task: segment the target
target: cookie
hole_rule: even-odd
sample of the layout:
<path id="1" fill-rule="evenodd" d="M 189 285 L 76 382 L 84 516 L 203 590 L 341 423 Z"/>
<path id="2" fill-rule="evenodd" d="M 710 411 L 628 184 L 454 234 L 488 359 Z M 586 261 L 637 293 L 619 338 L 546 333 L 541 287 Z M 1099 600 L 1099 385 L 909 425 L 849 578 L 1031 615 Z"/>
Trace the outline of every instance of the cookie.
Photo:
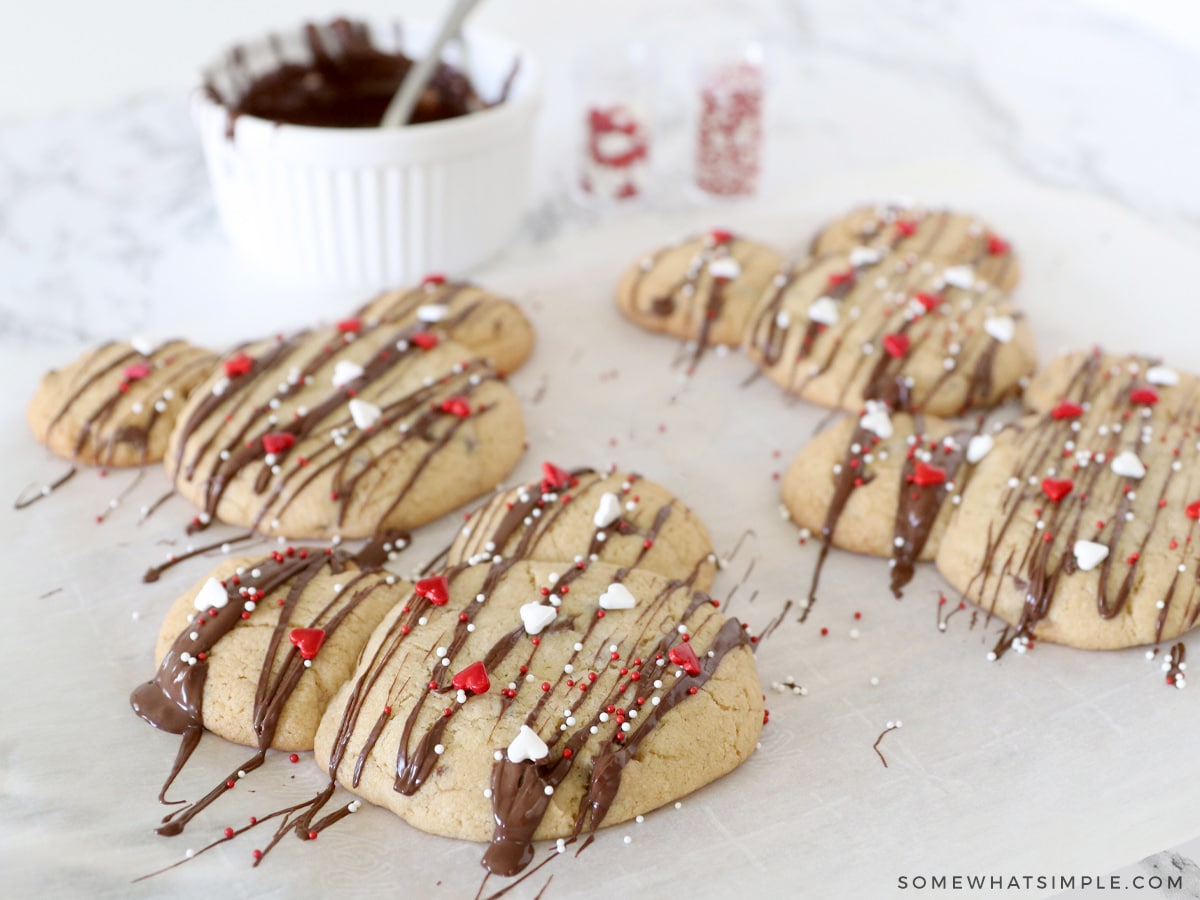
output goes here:
<path id="1" fill-rule="evenodd" d="M 858 249 L 859 255 L 868 255 L 871 250 L 889 255 L 897 251 L 921 259 L 937 260 L 950 265 L 970 265 L 976 278 L 1003 291 L 1011 291 L 1019 281 L 1019 265 L 1010 244 L 986 224 L 969 214 L 917 205 L 895 203 L 859 207 L 825 227 L 812 241 L 812 255 L 819 256 L 835 253 L 849 253 Z"/>
<path id="2" fill-rule="evenodd" d="M 135 339 L 134 343 L 109 342 L 86 352 L 65 367 L 45 374 L 27 408 L 27 419 L 34 436 L 56 454 L 81 464 L 114 467 L 140 466 L 162 460 L 170 433 L 189 393 L 216 367 L 217 355 L 177 339 L 156 345 Z"/>
<path id="3" fill-rule="evenodd" d="M 708 532 L 696 515 L 664 488 L 633 473 L 600 473 L 584 467 L 570 471 L 544 462 L 542 480 L 501 492 L 472 513 L 449 549 L 448 565 L 514 558 L 550 561 L 599 561 L 628 569 L 642 568 L 706 591 L 711 587 L 716 565 Z"/>
<path id="4" fill-rule="evenodd" d="M 531 862 L 532 840 L 583 835 L 671 802 L 732 770 L 754 750 L 763 721 L 762 696 L 748 634 L 736 620 L 723 617 L 708 596 L 643 570 L 625 573 L 609 565 L 509 561 L 455 568 L 418 584 L 408 604 L 389 615 L 370 639 L 358 669 L 331 704 L 317 734 L 315 757 L 342 785 L 428 832 L 490 843 L 483 864 L 495 874 L 513 875 Z"/>
<path id="5" fill-rule="evenodd" d="M 1008 296 L 977 281 L 971 267 L 910 258 L 903 255 L 829 254 L 780 273 L 749 321 L 744 349 L 770 377 L 788 391 L 817 404 L 857 411 L 869 400 L 885 401 L 893 408 L 948 417 L 972 408 L 992 406 L 1019 390 L 1020 381 L 1035 368 L 1034 340 L 1029 322 Z"/>
<path id="6" fill-rule="evenodd" d="M 164 462 L 180 494 L 202 509 L 202 523 L 215 518 L 270 534 L 296 538 L 367 537 L 385 529 L 408 529 L 427 522 L 493 488 L 512 468 L 523 449 L 524 431 L 518 400 L 492 367 L 463 347 L 413 325 L 400 328 L 355 318 L 338 324 L 245 346 L 226 358 L 222 372 L 197 389 L 181 415 Z"/>
<path id="7" fill-rule="evenodd" d="M 708 345 L 737 345 L 741 340 L 748 316 L 785 260 L 782 256 L 767 246 L 723 230 L 714 231 L 665 247 L 633 264 L 622 276 L 617 289 L 617 305 L 624 315 L 644 328 L 696 342 L 693 364 Z"/>
<path id="8" fill-rule="evenodd" d="M 941 544 L 936 563 L 946 579 L 972 601 L 1010 624 L 993 653 L 1041 639 L 1083 648 L 1106 649 L 1156 643 L 1193 628 L 1200 616 L 1200 565 L 1192 548 L 1200 512 L 1200 447 L 1200 378 L 1145 358 L 1104 355 L 1097 351 L 1058 358 L 1033 380 L 1025 397 L 1033 413 L 997 434 L 993 450 L 979 464 Z"/>
<path id="9" fill-rule="evenodd" d="M 392 607 L 403 602 L 412 586 L 379 569 L 364 569 L 347 554 L 289 549 L 264 556 L 227 561 L 178 599 L 167 612 L 156 646 L 157 675 L 133 691 L 130 702 L 137 714 L 160 730 L 183 735 L 183 748 L 175 770 L 181 769 L 204 730 L 260 751 L 242 771 L 261 766 L 268 749 L 311 750 L 317 726 L 333 694 L 348 679 L 370 634 Z M 212 800 L 192 805 L 173 818 L 169 833 L 176 833 Z"/>
<path id="10" fill-rule="evenodd" d="M 404 327 L 418 324 L 421 329 L 466 346 L 476 355 L 491 361 L 502 375 L 514 372 L 526 361 L 534 346 L 534 334 L 531 324 L 516 304 L 469 282 L 447 280 L 439 275 L 429 275 L 417 287 L 383 293 L 363 306 L 354 316 L 365 322 Z"/>
<path id="11" fill-rule="evenodd" d="M 809 591 L 809 602 L 814 601 L 820 574 L 830 546 L 890 559 L 892 593 L 898 597 L 913 575 L 917 561 L 933 560 L 951 513 L 971 475 L 974 466 L 990 449 L 993 437 L 976 426 L 957 426 L 944 420 L 900 413 L 891 416 L 884 405 L 872 402 L 857 416 L 844 418 L 815 437 L 792 461 L 782 483 L 782 500 L 794 522 L 819 537 L 822 546 Z"/>

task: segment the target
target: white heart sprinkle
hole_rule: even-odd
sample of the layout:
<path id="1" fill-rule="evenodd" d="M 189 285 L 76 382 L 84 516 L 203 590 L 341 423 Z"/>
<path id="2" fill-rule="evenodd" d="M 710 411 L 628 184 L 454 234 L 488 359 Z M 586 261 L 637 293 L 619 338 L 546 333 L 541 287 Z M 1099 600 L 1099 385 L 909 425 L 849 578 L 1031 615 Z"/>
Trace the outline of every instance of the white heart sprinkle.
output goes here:
<path id="1" fill-rule="evenodd" d="M 879 401 L 870 400 L 866 402 L 866 412 L 860 419 L 859 426 L 885 440 L 891 437 L 894 432 L 887 405 Z"/>
<path id="2" fill-rule="evenodd" d="M 879 261 L 880 257 L 879 251 L 873 248 L 865 246 L 857 246 L 851 250 L 849 257 L 849 261 L 852 267 L 857 268 L 872 265 Z"/>
<path id="3" fill-rule="evenodd" d="M 1015 320 L 1010 316 L 1001 316 L 986 318 L 983 324 L 985 332 L 999 342 L 1004 343 L 1011 341 L 1015 333 Z"/>
<path id="4" fill-rule="evenodd" d="M 1173 386 L 1178 384 L 1179 380 L 1179 374 L 1174 370 L 1165 366 L 1160 365 L 1149 368 L 1145 374 L 1146 379 L 1149 383 L 1160 386 Z"/>
<path id="5" fill-rule="evenodd" d="M 545 742 L 527 725 L 522 724 L 519 732 L 507 748 L 507 757 L 510 763 L 516 763 L 528 760 L 535 761 L 546 758 L 549 754 L 549 749 Z"/>
<path id="6" fill-rule="evenodd" d="M 737 278 L 741 273 L 741 268 L 737 261 L 731 257 L 725 256 L 714 259 L 708 266 L 708 270 L 711 276 L 715 279 L 731 280 Z"/>
<path id="7" fill-rule="evenodd" d="M 942 276 L 944 281 L 948 284 L 966 290 L 971 289 L 974 285 L 975 281 L 973 269 L 969 266 L 963 265 L 946 268 Z"/>
<path id="8" fill-rule="evenodd" d="M 606 492 L 601 497 L 596 511 L 593 518 L 593 523 L 596 528 L 606 528 L 619 518 L 621 510 L 620 500 L 616 495 L 610 492 Z"/>
<path id="9" fill-rule="evenodd" d="M 605 591 L 599 598 L 599 606 L 606 610 L 618 610 L 631 609 L 636 606 L 636 597 L 621 583 L 611 583 Z"/>
<path id="10" fill-rule="evenodd" d="M 129 342 L 135 351 L 144 356 L 151 356 L 156 348 L 156 342 L 143 335 L 136 335 L 130 338 Z"/>
<path id="11" fill-rule="evenodd" d="M 1111 465 L 1112 471 L 1119 476 L 1140 479 L 1146 475 L 1146 468 L 1138 456 L 1133 451 L 1124 451 L 1113 458 Z"/>
<path id="12" fill-rule="evenodd" d="M 1094 569 L 1108 557 L 1110 550 L 1106 545 L 1086 540 L 1077 540 L 1074 545 L 1073 550 L 1079 569 L 1086 572 Z"/>
<path id="13" fill-rule="evenodd" d="M 378 406 L 356 398 L 349 400 L 349 408 L 351 416 L 356 426 L 363 431 L 370 429 L 382 416 L 382 411 Z"/>
<path id="14" fill-rule="evenodd" d="M 808 309 L 808 315 L 809 319 L 823 325 L 831 326 L 836 325 L 839 320 L 839 305 L 834 299 L 827 296 L 823 296 L 814 302 Z"/>
<path id="15" fill-rule="evenodd" d="M 332 378 L 333 388 L 341 387 L 355 380 L 364 374 L 364 370 L 361 366 L 354 362 L 349 360 L 339 360 L 335 366 Z"/>
<path id="16" fill-rule="evenodd" d="M 526 632 L 531 635 L 538 635 L 556 618 L 556 608 L 539 603 L 534 602 L 525 604 L 520 607 L 520 615 Z"/>
<path id="17" fill-rule="evenodd" d="M 979 434 L 972 437 L 968 444 L 966 455 L 967 462 L 971 464 L 975 464 L 982 460 L 993 448 L 995 443 L 993 437 L 988 434 Z"/>
<path id="18" fill-rule="evenodd" d="M 449 315 L 450 311 L 449 307 L 444 304 L 426 304 L 418 307 L 417 316 L 420 321 L 430 323 L 434 323 L 442 321 Z"/>
<path id="19" fill-rule="evenodd" d="M 209 577 L 194 599 L 194 607 L 199 611 L 203 612 L 213 608 L 220 609 L 226 606 L 228 602 L 228 596 L 225 588 L 217 579 Z"/>

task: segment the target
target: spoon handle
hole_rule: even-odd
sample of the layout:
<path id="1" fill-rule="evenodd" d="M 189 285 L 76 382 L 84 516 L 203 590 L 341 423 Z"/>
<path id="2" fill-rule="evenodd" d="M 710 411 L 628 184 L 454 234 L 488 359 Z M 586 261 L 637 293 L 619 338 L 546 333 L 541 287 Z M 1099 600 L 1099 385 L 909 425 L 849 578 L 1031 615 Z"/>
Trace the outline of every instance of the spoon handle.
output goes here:
<path id="1" fill-rule="evenodd" d="M 425 55 L 407 74 L 389 105 L 381 121 L 381 127 L 386 128 L 398 127 L 407 124 L 418 101 L 439 63 L 442 50 L 453 35 L 460 32 L 464 21 L 481 0 L 457 0 L 444 22 L 436 38 Z"/>

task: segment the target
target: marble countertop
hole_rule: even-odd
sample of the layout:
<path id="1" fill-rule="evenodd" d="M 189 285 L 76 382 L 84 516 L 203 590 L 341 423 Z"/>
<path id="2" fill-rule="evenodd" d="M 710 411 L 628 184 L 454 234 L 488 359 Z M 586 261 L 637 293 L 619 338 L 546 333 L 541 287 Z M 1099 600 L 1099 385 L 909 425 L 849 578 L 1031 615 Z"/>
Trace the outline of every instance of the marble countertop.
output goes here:
<path id="1" fill-rule="evenodd" d="M 620 265 L 666 238 L 719 221 L 799 251 L 819 222 L 862 200 L 906 195 L 976 210 L 1013 237 L 1027 273 L 1019 295 L 1037 327 L 1043 355 L 1093 343 L 1154 353 L 1187 367 L 1200 319 L 1194 296 L 1200 277 L 1200 53 L 1082 3 L 851 0 L 838 3 L 741 3 L 693 17 L 695 33 L 720 33 L 726 23 L 763 36 L 770 66 L 768 159 L 760 196 L 738 205 L 701 206 L 684 190 L 678 162 L 686 157 L 687 121 L 672 112 L 687 48 L 675 24 L 688 5 L 665 1 L 644 25 L 664 50 L 658 190 L 637 208 L 592 209 L 572 200 L 571 80 L 551 79 L 541 126 L 535 198 L 513 248 L 474 274 L 528 304 L 547 348 L 514 383 L 528 398 L 577 350 L 591 373 L 621 369 L 663 379 L 655 397 L 674 400 L 667 362 L 649 370 L 620 356 L 640 348 L 670 356 L 653 338 L 623 333 L 606 300 Z M 60 469 L 24 432 L 22 408 L 40 373 L 92 341 L 135 334 L 182 335 L 213 346 L 338 315 L 362 298 L 267 280 L 234 257 L 219 227 L 184 96 L 144 96 L 89 111 L 0 123 L 0 365 L 8 391 L 0 406 L 5 458 L 15 460 L 0 482 L 10 495 Z M 130 608 L 154 620 L 158 609 L 129 575 L 173 522 L 159 522 L 151 536 L 114 520 L 98 535 L 81 524 L 113 491 L 96 480 L 25 515 L 2 513 L 10 565 L 18 571 L 8 603 L 32 621 L 0 631 L 0 709 L 18 711 L 0 723 L 0 884 L 31 891 L 52 867 L 50 895 L 121 895 L 152 859 L 141 851 L 123 859 L 136 870 L 100 870 L 93 864 L 104 841 L 80 816 L 104 824 L 110 813 L 60 783 L 111 774 L 112 759 L 87 760 L 85 748 L 52 748 L 42 763 L 29 741 L 76 734 L 48 711 L 85 673 L 72 658 L 96 641 L 116 646 L 100 677 L 122 684 L 149 664 L 150 621 L 128 625 Z M 1173 768 L 1156 776 L 1178 787 L 1173 796 L 1153 790 L 1151 773 L 1128 774 L 1108 747 L 1095 752 L 1097 774 L 1131 780 L 1137 792 L 1094 791 L 1119 807 L 1096 838 L 1066 838 L 1049 863 L 1073 871 L 1133 873 L 1177 867 L 1186 874 L 1185 892 L 1144 896 L 1200 896 L 1197 865 L 1200 795 L 1183 768 L 1196 725 L 1173 729 L 1170 706 L 1197 721 L 1195 701 L 1150 685 L 1156 674 L 1127 656 L 1098 657 L 1045 648 L 1048 679 L 1069 710 L 1111 722 L 1094 737 L 1116 734 L 1141 749 L 1150 743 L 1123 730 L 1108 699 L 1137 699 L 1172 750 Z M 789 874 L 819 879 L 841 896 L 886 896 L 895 886 L 895 850 L 877 880 L 797 863 L 726 835 L 744 883 L 772 897 Z M 756 507 L 738 506 L 740 523 L 714 528 L 719 546 L 733 544 L 747 519 L 775 514 L 768 452 L 739 438 L 714 435 L 710 445 L 724 473 L 754 466 Z M 764 739 L 764 757 L 805 767 L 816 715 L 782 698 Z M 896 745 L 902 783 L 936 784 L 951 807 L 988 774 L 962 767 L 963 782 L 929 769 L 919 732 Z M 964 864 L 1022 873 L 1044 855 L 1006 851 L 1023 822 L 1017 803 L 994 810 L 1008 837 L 978 834 L 962 846 L 1005 845 L 1005 854 L 963 853 Z M 531 412 L 531 442 L 607 458 L 623 426 L 609 421 L 598 435 L 555 433 Z M 703 486 L 706 469 L 665 440 L 654 444 L 630 423 L 628 452 Z M 732 360 L 713 360 L 679 408 L 662 412 L 683 432 L 701 436 L 706 395 Z M 743 428 L 790 456 L 820 417 L 809 410 L 781 435 L 722 410 L 712 427 Z M 1027 665 L 989 671 L 978 693 L 1022 703 L 1021 691 L 1042 690 Z M 145 892 L 202 893 L 208 875 L 255 880 L 238 857 Z M 798 823 L 845 823 L 844 804 L 863 799 L 852 792 L 834 802 L 821 788 Z M 782 597 L 789 571 L 812 566 L 813 554 L 800 553 L 758 572 L 764 594 Z M 980 677 L 978 636 L 957 636 L 970 662 L 938 660 L 937 677 Z M 1036 753 L 1027 728 L 1011 736 L 989 731 L 980 759 L 1003 760 L 1003 746 Z M 534 47 L 549 72 L 569 72 L 572 47 L 547 37 Z M 119 779 L 139 785 L 138 822 L 146 826 L 159 769 Z M 616 416 L 639 396 L 637 379 L 626 377 L 600 405 Z M 594 311 L 599 335 L 593 342 L 573 332 L 564 303 Z M 128 570 L 119 585 L 101 583 L 107 546 Z M 765 682 L 785 677 L 788 659 L 759 654 Z M 794 548 L 794 538 L 776 518 L 762 546 Z M 837 697 L 838 723 L 878 703 Z M 794 413 L 776 397 L 746 402 L 770 416 Z M 904 808 L 893 784 L 877 788 L 889 815 Z M 974 710 L 970 693 L 939 684 L 938 695 Z M 883 583 L 845 575 L 850 588 L 884 596 Z M 152 835 L 122 822 L 121 840 L 152 845 Z M 164 768 L 170 752 L 162 743 L 138 763 Z M 1058 826 L 1094 830 L 1081 802 L 1079 820 L 1063 815 Z M 547 896 L 574 894 L 565 867 Z M 105 616 L 88 615 L 88 586 L 101 595 Z M 74 573 L 64 599 L 44 596 L 65 574 Z M 719 838 L 719 791 L 704 828 Z M 711 514 L 745 499 L 719 490 Z M 864 833 L 906 826 L 894 819 L 863 824 Z M 103 687 L 78 688 L 94 702 L 111 702 Z M 52 643 L 83 620 L 88 636 Z M 793 636 L 779 644 L 804 655 L 807 637 Z M 797 843 L 821 846 L 785 817 Z M 801 674 L 824 683 L 827 672 L 805 662 Z M 1066 724 L 1056 715 L 1047 728 L 1068 741 Z M 1072 791 L 1089 792 L 1083 761 Z M 653 409 L 631 417 L 648 430 Z M 69 864 L 76 843 L 89 863 Z M 923 616 L 916 590 L 907 613 Z M 936 590 L 935 574 L 917 584 Z M 31 602 L 50 615 L 23 612 Z"/>

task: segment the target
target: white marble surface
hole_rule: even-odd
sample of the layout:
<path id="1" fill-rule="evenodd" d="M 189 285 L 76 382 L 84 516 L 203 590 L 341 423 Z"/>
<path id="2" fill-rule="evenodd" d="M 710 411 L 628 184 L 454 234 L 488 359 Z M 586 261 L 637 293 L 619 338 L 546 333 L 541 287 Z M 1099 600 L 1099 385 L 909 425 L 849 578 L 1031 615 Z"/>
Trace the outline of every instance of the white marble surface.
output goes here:
<path id="1" fill-rule="evenodd" d="M 1091 342 L 1151 352 L 1193 367 L 1200 276 L 1199 57 L 1154 33 L 1079 3 L 853 2 L 738 4 L 690 16 L 686 40 L 672 15 L 691 5 L 664 2 L 646 27 L 664 39 L 662 189 L 643 209 L 582 211 L 565 196 L 570 169 L 569 78 L 550 85 L 540 147 L 538 195 L 517 245 L 477 275 L 526 302 L 543 338 L 536 358 L 513 382 L 526 399 L 548 384 L 545 401 L 528 407 L 532 448 L 522 475 L 550 456 L 636 466 L 679 490 L 712 524 L 718 548 L 730 548 L 748 524 L 758 535 L 741 560 L 758 559 L 751 584 L 761 599 L 740 609 L 759 625 L 806 581 L 814 556 L 778 518 L 771 474 L 802 444 L 821 414 L 782 401 L 766 383 L 737 389 L 749 366 L 734 357 L 710 360 L 689 389 L 677 393 L 668 343 L 625 327 L 609 307 L 610 284 L 627 260 L 672 234 L 720 221 L 799 250 L 820 221 L 858 200 L 902 194 L 966 206 L 994 221 L 1019 247 L 1027 276 L 1020 290 L 1045 354 Z M 1132 872 L 1194 856 L 1200 790 L 1188 781 L 1187 757 L 1200 735 L 1196 696 L 1167 690 L 1140 652 L 1090 655 L 1049 647 L 987 667 L 984 636 L 963 628 L 941 637 L 932 628 L 937 575 L 924 571 L 901 605 L 887 598 L 881 563 L 837 556 L 822 599 L 833 635 L 822 644 L 809 626 L 783 628 L 759 654 L 765 682 L 795 674 L 811 688 L 808 698 L 769 695 L 773 715 L 760 751 L 744 769 L 673 811 L 651 817 L 628 849 L 613 834 L 557 870 L 548 897 L 643 886 L 704 897 L 752 887 L 765 896 L 889 896 L 899 874 L 922 872 L 1048 873 Z M 336 316 L 360 299 L 267 282 L 232 257 L 219 231 L 183 96 L 153 96 L 76 114 L 0 124 L 0 370 L 8 387 L 0 412 L 7 495 L 61 470 L 25 433 L 20 410 L 39 374 L 87 342 L 134 333 L 183 334 L 219 347 L 243 336 Z M 25 514 L 2 512 L 14 623 L 0 635 L 0 883 L 12 894 L 127 896 L 130 877 L 178 858 L 181 846 L 153 837 L 154 791 L 174 749 L 128 713 L 124 693 L 148 673 L 151 640 L 162 604 L 202 571 L 191 567 L 155 590 L 136 583 L 139 570 L 179 536 L 180 506 L 169 506 L 140 530 L 126 507 L 98 530 L 91 518 L 129 477 L 89 478 Z M 675 107 L 685 44 L 726 21 L 750 24 L 770 39 L 772 140 L 764 189 L 755 202 L 717 209 L 697 206 L 683 192 L 677 164 L 686 135 Z M 260 870 L 248 871 L 246 846 L 211 855 L 137 890 L 137 896 L 290 894 L 341 885 L 363 896 L 410 876 L 418 894 L 433 895 L 433 876 L 407 867 L 431 858 L 446 866 L 446 897 L 474 889 L 477 848 L 417 836 L 380 812 L 306 848 L 285 847 Z M 280 763 L 258 784 L 262 797 L 282 796 L 292 773 L 309 788 L 317 773 Z M 573 49 L 548 24 L 538 49 L 549 68 L 565 73 Z M 887 718 L 907 721 L 885 741 L 892 767 L 884 771 L 868 747 Z M 242 756 L 209 742 L 196 768 L 211 775 Z M 165 482 L 154 472 L 126 504 L 153 500 Z M 852 608 L 865 609 L 862 640 L 846 638 Z M 1200 896 L 1195 864 L 1180 862 L 1189 880 L 1183 896 Z M 736 565 L 717 587 L 727 593 L 739 579 Z"/>

